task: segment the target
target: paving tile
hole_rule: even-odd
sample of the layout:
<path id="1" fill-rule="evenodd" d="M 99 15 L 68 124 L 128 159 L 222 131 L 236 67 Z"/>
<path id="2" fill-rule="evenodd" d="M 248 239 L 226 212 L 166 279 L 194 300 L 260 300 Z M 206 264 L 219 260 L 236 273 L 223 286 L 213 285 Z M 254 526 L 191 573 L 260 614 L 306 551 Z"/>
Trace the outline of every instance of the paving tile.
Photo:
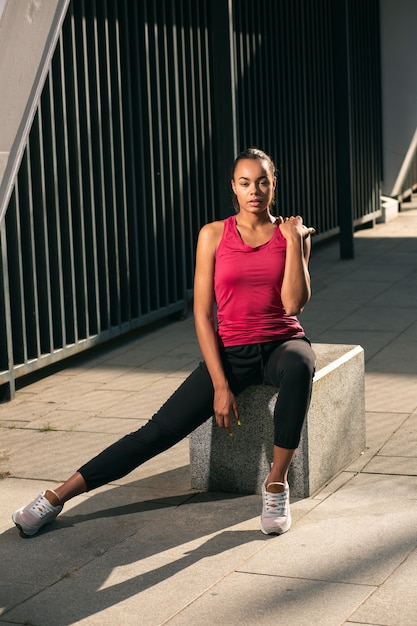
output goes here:
<path id="1" fill-rule="evenodd" d="M 387 342 L 394 340 L 398 335 L 397 333 L 382 331 L 374 331 L 372 332 L 359 329 L 351 330 L 336 330 L 333 324 L 330 327 L 319 332 L 315 335 L 312 334 L 313 341 L 317 341 L 325 343 L 359 345 L 364 348 L 365 363 L 367 363 L 386 346 Z"/>
<path id="2" fill-rule="evenodd" d="M 189 442 L 187 437 L 177 444 L 156 457 L 151 459 L 128 475 L 115 481 L 118 485 L 129 485 L 133 480 L 149 478 L 152 476 L 159 476 L 162 472 L 175 470 L 179 468 L 183 468 L 187 487 L 189 491 L 191 482 L 189 466 Z"/>
<path id="3" fill-rule="evenodd" d="M 118 404 L 100 408 L 99 415 L 106 417 L 116 417 L 150 419 L 154 414 L 177 388 L 182 381 L 181 379 L 166 377 L 160 377 L 160 380 L 151 379 L 145 389 L 141 388 L 136 392 L 132 392 L 120 400 Z"/>
<path id="4" fill-rule="evenodd" d="M 366 411 L 372 412 L 411 413 L 417 409 L 417 377 L 414 375 L 410 375 L 395 373 L 369 371 L 368 367 L 373 367 L 368 363 L 366 368 L 365 383 L 365 405 Z"/>
<path id="5" fill-rule="evenodd" d="M 417 457 L 417 413 L 415 413 L 407 419 L 401 425 L 380 450 L 379 455 L 384 456 L 413 457 Z"/>
<path id="6" fill-rule="evenodd" d="M 74 379 L 74 377 L 65 379 L 65 381 L 54 384 L 50 387 L 37 391 L 36 396 L 37 403 L 49 403 L 53 407 L 76 403 L 83 397 L 90 393 L 94 388 L 91 383 L 82 376 L 82 377 Z M 55 376 L 52 377 L 55 381 Z"/>
<path id="7" fill-rule="evenodd" d="M 393 434 L 407 421 L 409 414 L 405 413 L 377 412 L 366 412 L 366 437 L 367 445 L 374 449 L 374 453 L 378 451 Z"/>
<path id="8" fill-rule="evenodd" d="M 1 436 L 1 449 L 9 454 L 19 454 L 20 450 L 24 450 L 30 447 L 34 441 L 42 440 L 42 442 L 46 442 L 45 436 L 49 433 L 41 433 L 40 428 L 33 429 L 16 427 L 14 428 L 2 428 L 0 432 Z M 46 424 L 46 419 L 44 423 Z"/>
<path id="9" fill-rule="evenodd" d="M 415 322 L 409 326 L 406 330 L 405 329 L 401 335 L 402 340 L 403 339 L 408 339 L 408 338 L 414 341 L 417 341 L 417 322 Z"/>
<path id="10" fill-rule="evenodd" d="M 417 373 L 417 361 L 416 357 L 417 345 L 417 341 L 413 341 L 408 338 L 399 338 L 391 342 L 378 353 L 368 364 L 368 371 L 395 374 L 396 377 L 402 374 L 407 378 L 415 377 Z"/>
<path id="11" fill-rule="evenodd" d="M 127 370 L 115 379 L 108 381 L 103 385 L 103 389 L 127 392 L 136 392 L 142 390 L 146 390 L 149 386 L 149 384 L 159 380 L 163 380 L 166 374 L 162 374 L 144 370 L 140 367 L 137 367 Z"/>
<path id="12" fill-rule="evenodd" d="M 272 539 L 269 549 L 249 559 L 241 570 L 247 573 L 299 578 L 320 581 L 369 585 L 375 586 L 382 583 L 416 545 L 415 529 L 417 521 L 416 479 L 392 476 L 380 477 L 358 475 L 323 501 L 286 534 Z M 408 496 L 414 492 L 413 499 Z"/>
<path id="13" fill-rule="evenodd" d="M 303 325 L 308 325 L 309 321 L 316 322 L 327 322 L 331 321 L 335 323 L 342 320 L 353 312 L 356 311 L 359 305 L 354 301 L 350 300 L 346 302 L 345 299 L 340 299 L 330 303 L 333 289 L 329 289 L 329 293 L 328 297 L 324 297 L 326 290 L 322 291 L 307 304 L 305 309 L 300 316 L 300 320 Z"/>
<path id="14" fill-rule="evenodd" d="M 351 624 L 355 626 L 382 626 L 379 624 L 377 624 L 373 622 L 371 624 L 370 622 L 366 623 L 366 624 L 362 622 L 352 621 L 348 620 L 348 621 L 342 623 L 347 625 Z"/>
<path id="15" fill-rule="evenodd" d="M 177 626 L 191 626 L 198 623 L 204 626 L 232 624 L 253 625 L 289 624 L 293 626 L 310 626 L 315 623 L 324 626 L 334 626 L 343 622 L 370 594 L 372 587 L 357 585 L 346 585 L 329 582 L 279 576 L 250 575 L 238 571 L 231 574 L 219 584 L 212 587 L 202 596 L 171 619 L 168 623 Z"/>
<path id="16" fill-rule="evenodd" d="M 354 477 L 356 473 L 350 471 L 348 467 L 346 470 L 341 472 L 324 486 L 320 489 L 318 493 L 314 494 L 309 500 L 317 501 L 324 500 L 339 489 Z"/>
<path id="17" fill-rule="evenodd" d="M 194 363 L 194 359 L 187 355 L 188 354 L 180 356 L 176 351 L 176 355 L 163 354 L 144 364 L 143 371 L 149 370 L 167 375 L 179 370 L 182 371 L 189 371 L 190 367 L 190 363 Z"/>
<path id="18" fill-rule="evenodd" d="M 111 365 L 108 363 L 100 363 L 100 364 L 85 371 L 82 376 L 82 382 L 90 391 L 95 385 L 111 382 L 117 379 L 129 370 L 127 363 L 123 366 Z M 72 380 L 72 385 L 75 383 Z"/>
<path id="19" fill-rule="evenodd" d="M 12 450 L 8 463 L 8 470 L 16 477 L 40 480 L 51 480 L 61 482 L 71 475 L 83 464 L 106 447 L 115 441 L 114 434 L 75 432 L 35 432 L 26 439 L 26 444 L 22 446 L 20 442 L 22 432 L 13 431 L 13 440 L 10 435 L 6 447 Z M 25 436 L 29 433 L 24 431 Z"/>
<path id="20" fill-rule="evenodd" d="M 89 433 L 105 433 L 114 435 L 114 440 L 124 435 L 137 430 L 143 426 L 148 420 L 141 420 L 136 417 L 134 419 L 130 418 L 110 417 L 105 417 L 101 416 L 92 416 L 77 425 L 77 427 L 70 429 L 73 431 Z"/>
<path id="21" fill-rule="evenodd" d="M 388 474 L 414 476 L 417 476 L 417 458 L 403 457 L 393 457 L 377 455 L 372 458 L 362 471 L 367 473 L 382 474 Z"/>
<path id="22" fill-rule="evenodd" d="M 346 471 L 353 472 L 358 472 L 362 471 L 390 438 L 402 425 L 408 419 L 409 415 L 402 413 L 394 413 L 366 412 L 366 442 L 367 446 L 361 455 L 345 468 Z"/>
<path id="23" fill-rule="evenodd" d="M 127 349 L 120 350 L 108 355 L 108 357 L 105 362 L 113 367 L 130 368 L 140 367 L 147 362 L 153 359 L 156 352 L 149 347 L 146 349 L 137 345 L 133 345 Z"/>
<path id="24" fill-rule="evenodd" d="M 155 506 L 146 510 L 138 504 L 131 505 L 136 511 L 137 521 L 130 520 L 130 536 L 126 536 L 128 525 L 116 527 L 121 518 L 113 516 L 97 520 L 95 525 L 98 533 L 104 538 L 101 527 L 104 523 L 113 528 L 113 547 L 98 542 L 94 535 L 94 546 L 88 545 L 93 536 L 76 536 L 72 527 L 61 529 L 62 543 L 66 552 L 71 548 L 70 540 L 89 546 L 88 551 L 79 567 L 74 570 L 68 569 L 68 575 L 57 580 L 53 586 L 11 610 L 7 615 L 8 619 L 23 623 L 29 619 L 34 623 L 46 623 L 50 626 L 72 624 L 85 620 L 90 624 L 137 624 L 139 614 L 141 624 L 159 624 L 207 589 L 214 580 L 220 580 L 229 573 L 231 563 L 243 561 L 265 544 L 264 536 L 253 528 L 254 496 L 240 498 L 223 496 L 217 502 L 206 497 L 197 498 L 179 507 Z M 190 506 L 195 524 L 189 524 Z M 59 534 L 56 529 L 50 536 Z M 90 557 L 94 549 L 94 558 Z M 64 543 L 65 533 L 68 537 Z"/>
<path id="25" fill-rule="evenodd" d="M 373 299 L 373 306 L 384 308 L 390 308 L 394 301 L 397 307 L 408 307 L 413 306 L 414 303 L 412 299 L 410 299 L 410 291 L 411 287 L 406 288 L 401 285 L 396 284 L 392 286 L 391 285 L 390 289 L 383 292 Z"/>
<path id="26" fill-rule="evenodd" d="M 354 305 L 358 306 L 362 306 L 372 300 L 372 302 L 382 295 L 386 293 L 388 289 L 391 290 L 392 286 L 390 282 L 381 280 L 381 281 L 369 280 L 358 281 L 346 279 L 332 284 L 332 288 L 328 290 L 323 290 L 318 294 L 316 299 L 321 301 L 324 300 L 333 301 L 332 305 L 339 302 L 339 307 L 342 302 L 350 306 Z"/>
<path id="27" fill-rule="evenodd" d="M 102 389 L 96 390 L 93 389 L 86 393 L 80 397 L 72 399 L 70 402 L 63 402 L 62 407 L 70 406 L 71 410 L 81 410 L 86 411 L 95 410 L 97 413 L 106 408 L 118 405 L 126 399 L 126 393 L 121 391 L 109 390 Z"/>
<path id="28" fill-rule="evenodd" d="M 379 263 L 373 263 L 369 261 L 356 270 L 352 271 L 349 275 L 350 280 L 367 281 L 374 281 L 381 282 L 381 278 L 385 282 L 390 284 L 398 282 L 402 277 L 406 277 L 410 275 L 410 261 L 402 255 L 396 259 L 392 251 L 390 251 L 390 267 L 384 267 L 382 277 L 381 274 L 381 268 Z"/>
<path id="29" fill-rule="evenodd" d="M 416 576 L 417 566 L 417 552 L 415 549 L 396 570 L 357 610 L 350 618 L 356 625 L 359 619 L 367 624 L 383 624 L 387 626 L 415 626 L 417 611 L 417 580 Z"/>
<path id="30" fill-rule="evenodd" d="M 78 430 L 82 430 L 84 425 L 88 420 L 96 415 L 96 411 L 74 411 L 69 407 L 66 409 L 62 409 L 58 407 L 45 416 L 35 416 L 27 423 L 22 427 L 26 429 L 36 430 L 44 428 L 49 425 L 54 430 L 62 430 L 67 431 Z"/>
<path id="31" fill-rule="evenodd" d="M 381 309 L 378 307 L 367 305 L 369 306 L 363 306 L 358 310 L 344 318 L 342 321 L 336 322 L 333 328 L 337 330 L 353 330 L 360 329 L 361 332 L 389 331 L 396 335 L 400 333 L 409 327 L 411 323 L 415 321 L 417 317 L 417 307 L 404 308 L 394 306 Z"/>
<path id="32" fill-rule="evenodd" d="M 121 487 L 113 488 L 94 495 L 78 498 L 67 504 L 64 511 L 57 521 L 42 530 L 38 536 L 22 539 L 10 519 L 11 510 L 7 511 L 7 529 L 0 537 L 0 548 L 2 556 L 0 580 L 6 575 L 8 584 L 16 585 L 16 592 L 4 600 L 5 606 L 10 607 L 32 596 L 35 584 L 37 592 L 56 583 L 95 559 L 131 535 L 144 524 L 151 525 L 151 519 L 158 519 L 158 512 L 163 511 L 166 517 L 168 511 L 190 498 L 189 493 L 159 500 L 157 489 L 151 499 L 147 500 L 149 491 L 137 489 L 127 490 Z M 44 488 L 46 484 L 28 481 L 26 485 L 20 484 L 19 493 L 29 501 Z M 2 493 L 0 497 L 2 508 L 2 527 L 4 510 L 10 509 L 10 501 L 16 500 L 15 489 L 15 481 L 10 480 L 9 489 Z M 40 612 L 37 623 L 42 624 L 50 624 Z M 15 598 L 17 590 L 21 590 L 20 597 Z M 13 509 L 22 504 L 15 501 Z"/>
<path id="33" fill-rule="evenodd" d="M 20 398 L 0 405 L 0 422 L 1 424 L 13 422 L 25 422 L 30 421 L 33 417 L 41 415 L 46 415 L 55 409 L 57 407 L 53 403 L 45 402 L 40 402 L 35 398 L 31 397 L 29 403 Z"/>

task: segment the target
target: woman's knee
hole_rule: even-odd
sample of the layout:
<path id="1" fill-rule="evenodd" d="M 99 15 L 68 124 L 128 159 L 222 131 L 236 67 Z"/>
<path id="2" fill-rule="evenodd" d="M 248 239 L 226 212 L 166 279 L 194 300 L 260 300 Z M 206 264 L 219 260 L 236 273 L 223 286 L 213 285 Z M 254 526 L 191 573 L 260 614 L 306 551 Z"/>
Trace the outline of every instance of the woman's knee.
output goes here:
<path id="1" fill-rule="evenodd" d="M 314 376 L 316 359 L 313 351 L 308 343 L 296 341 L 288 345 L 284 344 L 280 353 L 273 355 L 268 364 L 267 373 L 267 378 L 279 387 L 284 381 L 288 381 L 295 385 L 300 384 L 310 384 Z"/>

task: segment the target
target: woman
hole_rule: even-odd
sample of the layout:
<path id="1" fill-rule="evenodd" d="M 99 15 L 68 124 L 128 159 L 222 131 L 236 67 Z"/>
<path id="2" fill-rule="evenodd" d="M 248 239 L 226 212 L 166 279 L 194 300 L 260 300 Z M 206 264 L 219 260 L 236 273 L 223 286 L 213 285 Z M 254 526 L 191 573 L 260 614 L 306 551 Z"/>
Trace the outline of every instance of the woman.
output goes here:
<path id="1" fill-rule="evenodd" d="M 266 534 L 280 534 L 290 529 L 291 519 L 289 503 L 288 469 L 299 442 L 303 422 L 309 406 L 315 363 L 314 353 L 297 317 L 310 298 L 310 281 L 308 266 L 311 245 L 310 236 L 314 229 L 305 227 L 300 216 L 274 218 L 271 212 L 276 184 L 275 167 L 270 157 L 260 150 L 252 148 L 241 153 L 234 162 L 231 183 L 234 195 L 235 216 L 208 224 L 201 229 L 198 240 L 194 288 L 194 313 L 197 336 L 204 360 L 145 426 L 119 440 L 86 464 L 55 490 L 48 489 L 26 506 L 14 512 L 12 518 L 17 527 L 26 535 L 34 535 L 44 525 L 53 521 L 69 499 L 124 476 L 147 460 L 172 446 L 213 415 L 219 427 L 232 434 L 234 423 L 239 423 L 236 395 L 249 385 L 266 383 L 280 388 L 274 412 L 274 451 L 272 468 L 263 485 L 262 496 L 261 531 Z M 217 326 L 214 319 L 214 303 L 217 307 Z"/>

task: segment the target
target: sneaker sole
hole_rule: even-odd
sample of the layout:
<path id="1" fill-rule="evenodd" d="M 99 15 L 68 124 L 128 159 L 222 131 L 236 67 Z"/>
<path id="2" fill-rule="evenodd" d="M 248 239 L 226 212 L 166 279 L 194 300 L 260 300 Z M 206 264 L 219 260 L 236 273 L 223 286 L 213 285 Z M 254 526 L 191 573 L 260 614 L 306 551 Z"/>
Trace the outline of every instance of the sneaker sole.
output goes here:
<path id="1" fill-rule="evenodd" d="M 283 530 L 266 530 L 261 521 L 260 525 L 260 529 L 263 534 L 268 535 L 279 535 L 283 534 L 289 530 L 291 526 L 291 524 L 287 525 L 289 526 Z"/>
<path id="2" fill-rule="evenodd" d="M 15 519 L 15 514 L 13 514 L 12 517 L 12 519 L 15 525 L 23 535 L 30 537 L 30 536 L 34 536 L 39 530 L 40 529 L 36 529 L 32 532 L 23 529 L 23 528 Z"/>

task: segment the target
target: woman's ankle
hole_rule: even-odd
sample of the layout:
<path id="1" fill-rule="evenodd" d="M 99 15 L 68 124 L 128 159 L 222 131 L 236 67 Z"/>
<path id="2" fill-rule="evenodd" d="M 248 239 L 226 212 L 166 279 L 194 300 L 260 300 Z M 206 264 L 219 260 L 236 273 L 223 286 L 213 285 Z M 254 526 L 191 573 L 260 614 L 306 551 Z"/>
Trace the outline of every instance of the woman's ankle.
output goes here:
<path id="1" fill-rule="evenodd" d="M 274 477 L 273 475 L 269 474 L 265 482 L 267 490 L 275 493 L 279 493 L 284 491 L 287 485 L 287 481 L 286 477 L 282 479 L 282 476 L 278 476 Z M 271 490 L 268 486 L 272 484 Z"/>
<path id="2" fill-rule="evenodd" d="M 60 497 L 58 495 L 55 491 L 51 489 L 47 489 L 45 492 L 45 497 L 52 506 L 58 506 L 62 504 L 61 501 Z"/>

